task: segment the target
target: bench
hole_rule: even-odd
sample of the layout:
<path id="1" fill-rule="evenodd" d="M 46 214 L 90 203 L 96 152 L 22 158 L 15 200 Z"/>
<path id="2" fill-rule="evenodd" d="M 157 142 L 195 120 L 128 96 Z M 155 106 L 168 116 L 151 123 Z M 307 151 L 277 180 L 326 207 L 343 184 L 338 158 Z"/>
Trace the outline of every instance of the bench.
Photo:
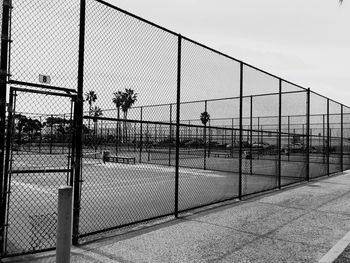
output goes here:
<path id="1" fill-rule="evenodd" d="M 218 157 L 231 158 L 232 154 L 231 156 L 231 153 L 213 153 L 214 157 Z"/>
<path id="2" fill-rule="evenodd" d="M 106 157 L 104 161 L 114 162 L 119 163 L 124 163 L 128 164 L 132 163 L 135 164 L 135 157 L 116 156 L 109 156 L 107 157 Z"/>

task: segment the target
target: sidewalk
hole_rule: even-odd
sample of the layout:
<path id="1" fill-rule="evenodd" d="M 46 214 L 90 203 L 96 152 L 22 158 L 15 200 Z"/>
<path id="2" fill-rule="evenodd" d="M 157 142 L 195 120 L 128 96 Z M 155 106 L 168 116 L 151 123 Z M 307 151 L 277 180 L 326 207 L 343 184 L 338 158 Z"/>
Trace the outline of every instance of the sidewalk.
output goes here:
<path id="1" fill-rule="evenodd" d="M 100 240 L 72 249 L 71 262 L 198 262 L 317 262 L 350 231 L 350 171 L 346 173 L 312 182 L 244 201 L 223 206 L 126 234 Z M 42 253 L 44 254 L 26 256 L 4 260 L 4 262 L 55 262 L 55 252 Z M 341 263 L 350 261 L 350 247 L 343 254 L 336 262 Z"/>

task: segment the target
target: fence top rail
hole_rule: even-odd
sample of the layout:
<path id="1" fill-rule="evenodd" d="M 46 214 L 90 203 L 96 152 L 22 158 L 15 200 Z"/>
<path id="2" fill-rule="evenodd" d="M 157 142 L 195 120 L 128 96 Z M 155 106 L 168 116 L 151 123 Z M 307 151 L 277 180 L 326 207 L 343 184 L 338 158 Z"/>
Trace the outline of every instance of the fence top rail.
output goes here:
<path id="1" fill-rule="evenodd" d="M 72 93 L 76 93 L 78 92 L 74 89 L 70 89 L 62 87 L 53 86 L 47 85 L 45 85 L 34 83 L 25 82 L 13 80 L 9 80 L 9 84 L 15 85 L 26 86 L 32 87 L 49 90 L 53 90 L 65 92 L 69 94 Z"/>
<path id="2" fill-rule="evenodd" d="M 100 3 L 109 7 L 125 14 L 129 16 L 139 20 L 157 28 L 165 31 L 176 36 L 180 35 L 179 34 L 175 32 L 157 24 L 141 17 L 129 12 L 114 5 L 106 2 L 102 0 L 95 0 L 95 1 Z"/>
<path id="3" fill-rule="evenodd" d="M 188 37 L 182 35 L 162 26 L 129 12 L 114 5 L 106 2 L 102 0 L 95 0 L 95 1 L 100 3 L 109 7 L 141 21 L 157 28 L 165 31 L 171 34 L 176 36 L 180 36 L 182 39 L 186 40 L 211 51 L 225 57 L 252 68 L 263 73 L 287 83 L 295 86 L 301 89 L 306 90 L 308 89 L 292 82 L 277 76 L 264 70 L 242 61 L 227 54 L 221 52 L 215 49 L 203 44 L 196 41 Z"/>
<path id="4" fill-rule="evenodd" d="M 334 103 L 339 104 L 339 106 L 342 106 L 350 109 L 350 107 L 334 100 L 329 98 L 314 91 L 310 90 L 310 92 L 321 97 L 330 101 Z"/>
<path id="5" fill-rule="evenodd" d="M 33 93 L 47 95 L 57 96 L 64 97 L 68 97 L 73 99 L 77 96 L 75 95 L 74 95 L 62 93 L 48 91 L 36 90 L 21 88 L 15 87 L 11 87 L 12 90 L 16 92 L 18 91 L 21 92 Z"/>

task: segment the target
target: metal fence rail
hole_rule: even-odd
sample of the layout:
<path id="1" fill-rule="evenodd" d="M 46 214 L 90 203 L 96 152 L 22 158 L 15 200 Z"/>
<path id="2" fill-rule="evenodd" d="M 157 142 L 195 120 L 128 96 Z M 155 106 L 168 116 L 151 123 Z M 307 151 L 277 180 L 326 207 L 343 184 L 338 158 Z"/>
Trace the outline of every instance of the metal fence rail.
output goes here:
<path id="1" fill-rule="evenodd" d="M 350 108 L 296 84 L 248 64 L 100 0 L 58 1 L 2 0 L 0 7 L 2 31 L 0 73 L 0 210 L 0 257 L 5 257 L 54 249 L 52 235 L 56 227 L 55 211 L 56 189 L 60 183 L 74 186 L 73 242 L 77 243 L 87 236 L 167 216 L 176 217 L 186 211 L 225 201 L 238 199 L 315 178 L 340 172 L 350 168 Z M 25 210 L 18 211 L 25 200 Z"/>

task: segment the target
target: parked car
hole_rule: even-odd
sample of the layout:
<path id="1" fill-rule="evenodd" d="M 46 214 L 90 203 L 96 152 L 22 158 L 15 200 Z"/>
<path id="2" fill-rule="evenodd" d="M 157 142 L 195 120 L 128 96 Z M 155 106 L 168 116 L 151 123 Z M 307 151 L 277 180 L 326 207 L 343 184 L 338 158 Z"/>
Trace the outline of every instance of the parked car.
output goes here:
<path id="1" fill-rule="evenodd" d="M 273 147 L 269 144 L 267 143 L 263 143 L 264 142 L 260 143 L 254 143 L 252 144 L 252 148 L 265 149 L 270 149 Z"/>
<path id="2" fill-rule="evenodd" d="M 302 152 L 305 151 L 306 147 L 301 143 L 296 143 L 292 144 L 284 144 L 281 148 L 281 152 L 285 153 L 285 154 Z"/>

